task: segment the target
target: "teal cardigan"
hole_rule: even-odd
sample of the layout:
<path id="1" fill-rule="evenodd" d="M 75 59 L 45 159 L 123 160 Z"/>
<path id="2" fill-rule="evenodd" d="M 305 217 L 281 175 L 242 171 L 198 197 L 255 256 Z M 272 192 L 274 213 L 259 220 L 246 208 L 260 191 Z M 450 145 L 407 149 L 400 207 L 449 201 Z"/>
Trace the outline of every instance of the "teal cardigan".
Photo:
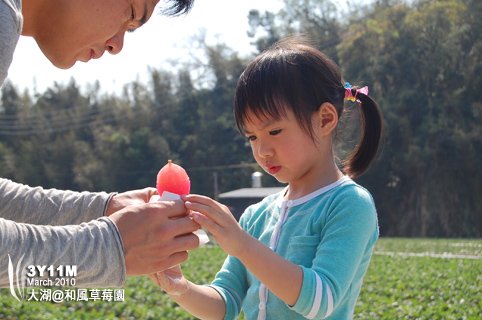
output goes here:
<path id="1" fill-rule="evenodd" d="M 303 271 L 303 281 L 300 295 L 294 306 L 289 306 L 267 290 L 237 258 L 228 256 L 211 285 L 224 299 L 226 306 L 225 319 L 235 319 L 242 309 L 246 319 L 348 319 L 352 318 L 356 302 L 374 247 L 379 235 L 377 217 L 374 202 L 369 192 L 346 176 L 334 183 L 296 200 L 283 201 L 283 196 L 287 190 L 267 197 L 260 202 L 249 207 L 240 218 L 242 228 L 284 258 L 300 266 Z"/>

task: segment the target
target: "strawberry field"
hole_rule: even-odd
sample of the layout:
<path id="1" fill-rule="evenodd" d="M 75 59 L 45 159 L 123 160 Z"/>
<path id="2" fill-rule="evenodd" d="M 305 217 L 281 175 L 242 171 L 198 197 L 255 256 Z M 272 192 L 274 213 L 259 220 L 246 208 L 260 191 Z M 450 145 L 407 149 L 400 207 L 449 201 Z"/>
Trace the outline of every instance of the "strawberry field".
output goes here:
<path id="1" fill-rule="evenodd" d="M 378 243 L 357 304 L 354 319 L 482 319 L 482 240 L 381 238 Z M 105 301 L 101 299 L 85 301 L 65 301 L 58 303 L 51 301 L 18 301 L 12 297 L 8 288 L 0 289 L 0 319 L 188 319 L 194 319 L 183 311 L 146 277 L 128 278 L 124 290 L 123 301 Z M 216 246 L 210 245 L 191 252 L 189 260 L 183 264 L 183 269 L 187 277 L 199 283 L 209 283 L 224 260 L 224 253 Z"/>

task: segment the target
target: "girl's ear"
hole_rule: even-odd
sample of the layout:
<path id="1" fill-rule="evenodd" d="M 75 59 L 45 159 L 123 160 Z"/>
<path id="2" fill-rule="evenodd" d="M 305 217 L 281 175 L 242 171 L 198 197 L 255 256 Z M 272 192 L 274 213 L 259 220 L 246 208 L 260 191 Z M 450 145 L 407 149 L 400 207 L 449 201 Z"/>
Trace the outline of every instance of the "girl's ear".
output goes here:
<path id="1" fill-rule="evenodd" d="M 338 117 L 336 109 L 331 103 L 326 102 L 321 105 L 316 114 L 317 120 L 317 128 L 318 133 L 322 136 L 329 135 L 336 127 L 338 123 Z"/>

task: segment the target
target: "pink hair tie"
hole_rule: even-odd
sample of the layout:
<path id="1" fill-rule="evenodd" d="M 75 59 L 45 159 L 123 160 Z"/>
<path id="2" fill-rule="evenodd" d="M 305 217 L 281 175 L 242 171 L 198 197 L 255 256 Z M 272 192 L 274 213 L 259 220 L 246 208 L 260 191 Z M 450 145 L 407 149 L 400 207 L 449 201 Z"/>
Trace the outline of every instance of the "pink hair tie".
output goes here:
<path id="1" fill-rule="evenodd" d="M 344 99 L 352 102 L 359 101 L 357 98 L 357 94 L 360 93 L 365 94 L 363 95 L 368 95 L 368 87 L 366 86 L 359 89 L 356 89 L 355 94 L 354 96 L 352 90 L 353 89 L 351 85 L 347 82 L 346 82 L 344 87 L 345 89 L 345 95 Z"/>

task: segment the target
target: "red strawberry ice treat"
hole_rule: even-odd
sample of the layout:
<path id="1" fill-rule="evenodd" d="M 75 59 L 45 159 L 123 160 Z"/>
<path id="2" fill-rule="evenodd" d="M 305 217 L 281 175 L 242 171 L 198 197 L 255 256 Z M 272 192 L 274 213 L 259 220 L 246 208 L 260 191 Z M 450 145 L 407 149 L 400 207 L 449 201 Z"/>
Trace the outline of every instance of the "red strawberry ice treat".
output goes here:
<path id="1" fill-rule="evenodd" d="M 156 183 L 156 187 L 160 196 L 162 197 L 164 192 L 168 192 L 172 194 L 183 195 L 190 193 L 190 181 L 189 177 L 184 169 L 180 166 L 175 164 L 169 159 L 168 162 L 164 167 L 162 167 L 158 173 Z"/>
<path id="2" fill-rule="evenodd" d="M 159 196 L 156 195 L 152 197 L 150 201 L 155 201 L 176 200 L 181 199 L 181 195 L 185 195 L 190 193 L 190 180 L 185 170 L 180 166 L 175 164 L 169 159 L 168 162 L 165 166 L 161 168 L 157 175 L 156 186 Z M 200 245 L 203 245 L 209 242 L 209 238 L 205 231 L 200 229 L 193 232 L 198 236 Z"/>

